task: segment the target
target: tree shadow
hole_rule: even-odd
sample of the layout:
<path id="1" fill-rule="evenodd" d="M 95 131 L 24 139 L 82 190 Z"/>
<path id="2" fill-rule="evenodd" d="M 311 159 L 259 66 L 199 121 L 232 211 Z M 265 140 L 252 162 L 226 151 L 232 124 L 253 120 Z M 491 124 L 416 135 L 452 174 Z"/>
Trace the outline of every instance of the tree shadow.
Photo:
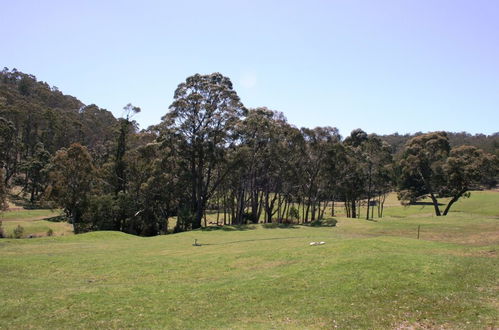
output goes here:
<path id="1" fill-rule="evenodd" d="M 267 238 L 257 239 L 243 240 L 233 241 L 218 243 L 200 243 L 196 246 L 207 246 L 224 245 L 240 243 L 249 242 L 265 241 L 278 240 L 294 239 L 299 238 L 305 238 L 305 236 L 300 236 L 298 237 L 287 237 Z"/>
<path id="2" fill-rule="evenodd" d="M 227 225 L 223 226 L 213 226 L 203 227 L 199 230 L 204 231 L 240 231 L 255 230 L 256 228 L 255 226 L 251 225 Z"/>
<path id="3" fill-rule="evenodd" d="M 51 209 L 48 205 L 44 205 L 39 203 L 40 202 L 31 203 L 31 201 L 27 198 L 23 197 L 19 194 L 10 193 L 9 196 L 10 201 L 14 203 L 17 207 L 21 207 L 24 209 L 30 210 L 43 209 Z"/>
<path id="4" fill-rule="evenodd" d="M 428 202 L 416 201 L 417 202 L 413 202 L 409 203 L 409 205 L 413 205 L 426 206 L 433 206 L 433 203 L 432 202 Z M 441 206 L 446 204 L 439 203 L 436 205 Z"/>
<path id="5" fill-rule="evenodd" d="M 57 216 L 45 218 L 43 220 L 51 222 L 66 222 L 67 220 L 67 219 L 64 215 L 60 215 L 58 216 Z"/>
<path id="6" fill-rule="evenodd" d="M 267 229 L 297 229 L 298 227 L 297 225 L 293 224 L 275 223 L 264 223 L 263 225 L 262 223 L 262 228 Z"/>

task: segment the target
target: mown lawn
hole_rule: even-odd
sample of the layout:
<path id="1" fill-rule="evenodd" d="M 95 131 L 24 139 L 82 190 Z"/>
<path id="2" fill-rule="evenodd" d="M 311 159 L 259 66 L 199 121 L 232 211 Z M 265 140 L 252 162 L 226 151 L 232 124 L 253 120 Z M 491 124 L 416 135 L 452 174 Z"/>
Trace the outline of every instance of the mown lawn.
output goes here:
<path id="1" fill-rule="evenodd" d="M 497 252 L 499 248 L 499 195 L 476 193 L 449 217 L 434 217 L 430 215 L 388 216 L 378 221 L 370 221 L 339 218 L 337 227 L 314 227 L 266 228 L 260 225 L 206 230 L 149 238 L 141 238 L 115 232 L 98 232 L 81 235 L 18 240 L 6 239 L 0 241 L 0 328 L 283 328 L 432 328 L 471 329 L 499 327 L 499 266 Z M 325 241 L 326 245 L 310 246 L 311 241 Z M 416 239 L 417 226 L 421 226 L 420 240 Z M 195 238 L 203 246 L 192 246 Z M 483 208 L 475 208 L 480 198 Z"/>

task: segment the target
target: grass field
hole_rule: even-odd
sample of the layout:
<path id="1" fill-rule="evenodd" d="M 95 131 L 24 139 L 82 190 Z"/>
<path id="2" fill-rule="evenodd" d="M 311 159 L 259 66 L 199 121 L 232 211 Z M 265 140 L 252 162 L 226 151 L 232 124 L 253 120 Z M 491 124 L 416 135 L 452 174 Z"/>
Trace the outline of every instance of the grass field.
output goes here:
<path id="1" fill-rule="evenodd" d="M 475 329 L 499 327 L 499 192 L 475 192 L 471 198 L 457 203 L 453 212 L 448 217 L 433 217 L 431 205 L 403 207 L 395 204 L 386 208 L 386 217 L 373 221 L 339 218 L 337 227 L 311 227 L 267 228 L 260 225 L 204 230 L 150 238 L 142 238 L 115 232 L 96 232 L 82 235 L 19 240 L 9 239 L 0 240 L 0 328 L 337 328 L 388 328 L 399 329 L 426 328 Z M 325 241 L 326 245 L 310 246 L 310 241 Z M 202 246 L 192 246 L 195 238 Z M 420 225 L 420 240 L 416 238 Z"/>
<path id="2" fill-rule="evenodd" d="M 14 230 L 17 226 L 21 226 L 24 230 L 22 236 L 24 237 L 35 236 L 37 237 L 46 236 L 50 228 L 56 236 L 71 235 L 73 234 L 72 229 L 73 231 L 72 225 L 65 222 L 60 222 L 48 221 L 60 215 L 60 210 L 40 209 L 31 210 L 27 209 L 16 209 L 16 210 L 4 212 L 0 214 L 0 221 L 2 221 L 2 227 L 6 236 L 12 236 Z"/>

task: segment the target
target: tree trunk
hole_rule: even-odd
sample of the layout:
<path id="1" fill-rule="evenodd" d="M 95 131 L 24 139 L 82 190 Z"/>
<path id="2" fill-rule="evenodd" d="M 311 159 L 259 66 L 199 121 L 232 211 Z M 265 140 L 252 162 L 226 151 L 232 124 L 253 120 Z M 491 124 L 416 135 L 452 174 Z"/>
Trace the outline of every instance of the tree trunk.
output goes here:
<path id="1" fill-rule="evenodd" d="M 446 216 L 448 213 L 451 207 L 466 191 L 466 189 L 462 190 L 457 194 L 457 195 L 453 197 L 447 205 L 443 213 L 443 216 Z"/>
<path id="2" fill-rule="evenodd" d="M 441 216 L 441 213 L 439 208 L 437 199 L 436 198 L 433 193 L 430 193 L 430 196 L 432 200 L 434 207 L 436 216 Z"/>
<path id="3" fill-rule="evenodd" d="M 221 200 L 217 199 L 217 214 L 216 223 L 217 227 L 219 225 L 220 211 L 220 201 Z"/>
<path id="4" fill-rule="evenodd" d="M 223 199 L 223 224 L 226 225 L 227 225 L 227 206 L 226 195 L 224 192 Z"/>
<path id="5" fill-rule="evenodd" d="M 368 182 L 367 201 L 367 205 L 366 220 L 369 220 L 370 203 L 371 195 L 372 176 L 372 167 L 370 164 L 369 169 L 369 177 Z M 360 210 L 359 211 L 360 213 Z"/>

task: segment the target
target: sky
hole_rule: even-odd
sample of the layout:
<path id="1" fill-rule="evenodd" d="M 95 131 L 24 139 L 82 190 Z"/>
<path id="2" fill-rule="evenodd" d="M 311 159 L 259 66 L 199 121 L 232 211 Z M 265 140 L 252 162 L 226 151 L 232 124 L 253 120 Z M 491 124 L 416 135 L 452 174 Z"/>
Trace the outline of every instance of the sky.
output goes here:
<path id="1" fill-rule="evenodd" d="M 223 1 L 219 0 L 201 1 L 105 1 L 0 0 L 0 66 L 29 73 L 88 104 L 96 104 L 121 117 L 123 106 L 130 102 L 143 110 L 135 118 L 143 128 L 158 123 L 172 102 L 175 88 L 190 75 L 219 72 L 230 78 L 244 105 L 249 108 L 264 106 L 284 113 L 290 123 L 299 127 L 334 126 L 345 136 L 357 128 L 380 134 L 425 132 L 439 130 L 490 134 L 499 131 L 499 0 L 383 0 Z"/>

